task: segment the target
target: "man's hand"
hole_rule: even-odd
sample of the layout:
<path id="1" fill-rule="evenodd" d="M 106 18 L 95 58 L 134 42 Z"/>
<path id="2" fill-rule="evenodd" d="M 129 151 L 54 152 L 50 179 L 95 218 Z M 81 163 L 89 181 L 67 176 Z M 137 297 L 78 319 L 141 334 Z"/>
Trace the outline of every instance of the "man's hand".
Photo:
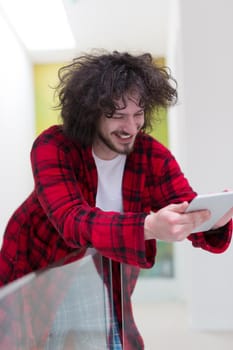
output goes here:
<path id="1" fill-rule="evenodd" d="M 185 211 L 190 203 L 184 202 L 179 204 L 171 204 L 159 210 L 158 212 L 149 214 L 146 218 L 144 225 L 145 239 L 157 239 L 168 242 L 182 241 L 189 235 L 193 229 L 201 224 L 210 218 L 210 212 L 207 210 L 202 210 L 193 212 L 185 213 Z"/>
<path id="2" fill-rule="evenodd" d="M 233 216 L 233 208 L 231 208 L 218 222 L 214 225 L 213 229 L 217 229 L 226 225 L 230 220 Z"/>

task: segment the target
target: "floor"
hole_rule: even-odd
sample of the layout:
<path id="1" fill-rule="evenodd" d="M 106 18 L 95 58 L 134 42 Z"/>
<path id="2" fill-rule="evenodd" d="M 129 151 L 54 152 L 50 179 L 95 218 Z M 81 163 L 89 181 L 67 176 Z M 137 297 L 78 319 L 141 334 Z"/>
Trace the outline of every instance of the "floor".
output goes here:
<path id="1" fill-rule="evenodd" d="M 188 323 L 187 311 L 185 305 L 181 303 L 176 303 L 170 302 L 168 303 L 140 304 L 138 303 L 134 305 L 134 313 L 137 325 L 144 339 L 146 350 L 202 350 L 206 349 L 217 350 L 233 350 L 233 332 L 201 332 L 195 331 L 189 328 Z"/>

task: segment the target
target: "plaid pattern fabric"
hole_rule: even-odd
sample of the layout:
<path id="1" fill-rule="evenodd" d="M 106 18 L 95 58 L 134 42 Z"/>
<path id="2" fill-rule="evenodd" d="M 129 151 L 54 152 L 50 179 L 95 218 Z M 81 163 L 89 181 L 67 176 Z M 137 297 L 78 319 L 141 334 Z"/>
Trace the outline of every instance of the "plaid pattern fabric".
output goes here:
<path id="1" fill-rule="evenodd" d="M 124 339 L 125 349 L 130 350 L 143 349 L 143 343 L 134 323 L 131 309 L 130 296 L 136 282 L 138 268 L 150 268 L 154 264 L 156 252 L 156 244 L 154 240 L 144 241 L 144 218 L 151 210 L 156 211 L 169 204 L 180 202 L 185 200 L 189 201 L 196 195 L 181 171 L 176 161 L 168 149 L 149 136 L 141 133 L 137 136 L 134 150 L 127 158 L 124 173 L 122 187 L 124 214 L 115 212 L 105 212 L 95 207 L 95 199 L 97 187 L 97 173 L 90 146 L 84 149 L 64 136 L 61 126 L 54 126 L 43 132 L 35 141 L 31 153 L 31 161 L 35 184 L 35 189 L 9 220 L 3 239 L 3 245 L 0 252 L 0 286 L 8 283 L 32 271 L 47 267 L 69 255 L 93 247 L 103 256 L 113 260 L 114 281 L 120 281 L 119 262 L 129 265 L 126 278 L 128 282 L 125 288 L 124 298 L 129 302 L 128 311 L 128 338 Z M 210 235 L 202 233 L 194 234 L 189 237 L 195 247 L 199 247 L 217 253 L 224 251 L 229 245 L 232 232 L 231 222 L 227 226 L 221 229 L 221 234 L 217 232 Z M 114 286 L 113 294 L 120 333 L 122 329 L 121 314 L 120 284 L 116 282 Z"/>

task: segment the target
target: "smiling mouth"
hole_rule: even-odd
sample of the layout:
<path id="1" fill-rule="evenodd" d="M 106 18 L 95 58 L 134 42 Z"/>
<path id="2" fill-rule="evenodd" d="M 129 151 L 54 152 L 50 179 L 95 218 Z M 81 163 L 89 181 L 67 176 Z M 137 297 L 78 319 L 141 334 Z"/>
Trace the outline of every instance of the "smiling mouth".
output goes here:
<path id="1" fill-rule="evenodd" d="M 114 133 L 117 137 L 124 140 L 131 139 L 132 137 L 133 136 L 127 133 Z"/>
<path id="2" fill-rule="evenodd" d="M 129 139 L 133 136 L 130 135 L 117 135 L 122 139 Z"/>

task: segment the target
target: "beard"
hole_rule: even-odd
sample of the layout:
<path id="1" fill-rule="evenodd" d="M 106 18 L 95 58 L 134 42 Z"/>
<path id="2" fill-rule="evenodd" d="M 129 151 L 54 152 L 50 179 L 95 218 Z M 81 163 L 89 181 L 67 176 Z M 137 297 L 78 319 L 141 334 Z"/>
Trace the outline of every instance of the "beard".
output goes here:
<path id="1" fill-rule="evenodd" d="M 126 144 L 122 144 L 121 147 L 117 147 L 111 140 L 112 139 L 105 137 L 100 131 L 97 135 L 98 137 L 104 145 L 108 147 L 110 150 L 119 154 L 125 155 L 129 155 L 133 150 L 134 146 L 134 142 L 132 143 Z"/>

